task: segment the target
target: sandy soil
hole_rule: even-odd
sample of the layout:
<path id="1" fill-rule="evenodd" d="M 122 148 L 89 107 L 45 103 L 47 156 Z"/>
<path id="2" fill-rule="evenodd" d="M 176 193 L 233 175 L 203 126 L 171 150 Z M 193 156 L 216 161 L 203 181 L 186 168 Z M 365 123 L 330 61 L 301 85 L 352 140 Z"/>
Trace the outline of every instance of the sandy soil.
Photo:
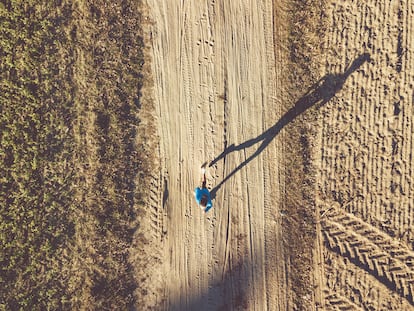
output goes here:
<path id="1" fill-rule="evenodd" d="M 282 228 L 280 207 L 284 196 L 285 172 L 283 154 L 285 139 L 283 124 L 270 139 L 264 134 L 286 113 L 286 67 L 288 56 L 282 1 L 175 1 L 148 0 L 155 102 L 159 126 L 160 146 L 159 150 L 160 174 L 153 176 L 152 196 L 148 204 L 150 215 L 147 226 L 151 242 L 149 277 L 140 284 L 146 290 L 138 308 L 172 310 L 293 310 L 289 262 L 285 260 Z M 315 295 L 307 298 L 313 310 L 412 310 L 414 289 L 414 248 L 413 124 L 413 37 L 414 1 L 327 1 L 325 51 L 321 75 L 325 84 L 334 83 L 335 94 L 318 112 L 319 118 L 315 128 L 317 145 L 312 149 L 317 175 L 318 238 L 314 262 Z M 208 186 L 214 197 L 214 208 L 205 215 L 197 206 L 193 196 L 194 189 L 200 182 L 200 166 L 206 161 L 214 163 L 207 171 Z"/>
<path id="2" fill-rule="evenodd" d="M 334 73 L 345 71 L 345 67 L 363 52 L 369 53 L 371 60 L 362 65 L 349 76 L 343 88 L 322 110 L 320 144 L 320 209 L 322 230 L 325 246 L 323 250 L 326 300 L 326 309 L 344 309 L 348 305 L 357 306 L 361 310 L 414 310 L 414 278 L 414 202 L 413 109 L 414 61 L 413 57 L 414 39 L 413 23 L 414 17 L 414 2 L 410 0 L 400 1 L 332 1 L 328 6 L 327 18 L 330 26 L 326 39 L 326 71 Z"/>

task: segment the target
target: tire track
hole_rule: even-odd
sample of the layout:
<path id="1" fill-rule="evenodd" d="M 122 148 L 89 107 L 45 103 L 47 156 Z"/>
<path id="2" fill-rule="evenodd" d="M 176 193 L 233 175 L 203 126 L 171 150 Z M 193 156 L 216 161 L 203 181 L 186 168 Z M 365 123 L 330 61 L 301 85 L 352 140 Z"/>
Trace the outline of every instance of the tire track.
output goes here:
<path id="1" fill-rule="evenodd" d="M 286 265 L 277 264 L 286 256 L 283 244 L 282 222 L 280 214 L 283 204 L 284 184 L 285 186 L 283 162 L 284 133 L 275 139 L 274 144 L 270 145 L 264 153 L 263 170 L 264 203 L 263 201 L 265 264 L 265 283 L 267 306 L 269 310 L 288 310 L 288 277 Z M 283 11 L 287 3 L 283 1 L 272 1 L 272 3 L 264 3 L 263 12 L 272 12 L 272 15 L 265 19 L 263 24 L 266 47 L 266 58 L 269 65 L 266 69 L 267 92 L 265 99 L 262 103 L 263 115 L 262 114 L 264 128 L 269 128 L 281 116 L 286 104 L 283 99 L 286 95 L 284 87 L 288 83 L 283 79 L 289 75 L 284 71 L 286 67 L 286 61 L 283 49 L 287 41 L 286 24 L 286 17 Z"/>
<path id="2" fill-rule="evenodd" d="M 152 236 L 155 241 L 160 240 L 162 233 L 162 214 L 159 208 L 161 206 L 161 200 L 159 196 L 162 192 L 162 188 L 160 185 L 160 178 L 155 178 L 152 176 L 151 186 L 149 190 L 150 196 L 149 194 L 149 199 L 147 203 L 147 209 L 150 213 L 149 217 L 151 221 L 151 228 L 154 230 L 151 230 Z"/>
<path id="3" fill-rule="evenodd" d="M 380 247 L 385 251 L 389 253 L 394 257 L 404 262 L 412 269 L 414 269 L 414 252 L 408 248 L 406 244 L 402 243 L 386 234 L 375 227 L 363 221 L 359 218 L 351 214 L 335 209 L 337 210 L 328 210 L 322 213 L 326 215 L 329 221 L 338 223 L 347 228 L 369 240 L 373 243 Z"/>
<path id="4" fill-rule="evenodd" d="M 342 296 L 337 293 L 329 291 L 330 290 L 325 290 L 324 293 L 325 304 L 323 310 L 328 311 L 346 311 L 350 310 L 357 311 L 363 311 L 363 309 L 358 306 L 351 301 L 346 297 Z"/>
<path id="5" fill-rule="evenodd" d="M 367 237 L 349 229 L 350 224 L 354 230 L 362 227 L 355 221 L 349 222 L 347 228 L 337 222 L 325 219 L 322 223 L 323 230 L 328 248 L 335 251 L 348 258 L 360 267 L 373 274 L 380 281 L 390 289 L 394 290 L 412 304 L 414 304 L 413 296 L 414 292 L 414 269 L 411 269 L 413 257 L 405 251 L 394 247 L 391 242 L 383 240 L 374 244 Z M 374 238 L 380 236 L 375 232 L 363 230 L 363 232 Z"/>
<path id="6" fill-rule="evenodd" d="M 388 288 L 380 282 L 371 274 L 365 270 L 361 269 L 346 257 L 342 256 L 340 253 L 325 250 L 324 254 L 325 264 L 326 286 L 325 292 L 334 293 L 351 301 L 360 308 L 364 310 L 412 311 L 412 304 L 407 300 L 394 291 Z"/>

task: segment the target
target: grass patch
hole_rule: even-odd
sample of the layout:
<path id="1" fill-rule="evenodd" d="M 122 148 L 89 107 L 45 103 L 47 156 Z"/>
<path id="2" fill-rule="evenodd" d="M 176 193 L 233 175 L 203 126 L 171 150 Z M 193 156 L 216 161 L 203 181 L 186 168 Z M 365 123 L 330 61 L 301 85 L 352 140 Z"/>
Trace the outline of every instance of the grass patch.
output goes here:
<path id="1" fill-rule="evenodd" d="M 127 309 L 134 304 L 134 291 L 137 286 L 128 257 L 146 182 L 145 178 L 151 165 L 150 160 L 151 149 L 139 132 L 141 105 L 142 69 L 144 64 L 140 9 L 142 3 L 134 1 L 113 1 L 109 3 L 95 0 L 85 3 L 81 2 L 61 1 L 52 4 L 48 1 L 3 1 L 0 5 L 1 28 L 0 33 L 1 72 L 0 157 L 2 162 L 0 176 L 0 214 L 1 272 L 0 309 L 83 309 L 100 310 Z"/>

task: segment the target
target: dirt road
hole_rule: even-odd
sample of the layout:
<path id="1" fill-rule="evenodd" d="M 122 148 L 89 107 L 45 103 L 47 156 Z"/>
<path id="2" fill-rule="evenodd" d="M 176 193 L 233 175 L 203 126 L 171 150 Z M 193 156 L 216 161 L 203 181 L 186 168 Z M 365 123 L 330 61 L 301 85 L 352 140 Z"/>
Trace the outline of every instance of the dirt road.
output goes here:
<path id="1" fill-rule="evenodd" d="M 282 255 L 278 236 L 280 234 L 278 204 L 281 175 L 277 164 L 280 156 L 280 137 L 276 138 L 265 150 L 246 162 L 262 142 L 259 137 L 249 148 L 232 151 L 231 144 L 237 146 L 260 135 L 281 116 L 280 105 L 282 98 L 280 72 L 284 62 L 274 60 L 282 54 L 279 38 L 274 36 L 276 7 L 269 0 L 259 4 L 254 1 L 243 1 L 233 4 L 210 1 L 206 3 L 171 1 L 150 1 L 155 25 L 153 29 L 154 68 L 157 106 L 160 124 L 161 150 L 163 187 L 165 192 L 163 210 L 163 228 L 166 237 L 163 243 L 164 275 L 166 281 L 166 307 L 173 310 L 196 309 L 208 310 L 227 309 L 231 306 L 261 309 L 266 305 L 273 309 L 286 307 L 284 263 L 277 258 Z M 200 167 L 202 162 L 215 160 L 215 164 L 207 170 L 208 185 L 214 197 L 214 208 L 205 215 L 197 206 L 193 196 L 194 188 L 200 184 Z M 227 148 L 228 153 L 220 159 L 215 159 Z"/>
<path id="2" fill-rule="evenodd" d="M 316 133 L 311 157 L 317 172 L 315 222 L 319 238 L 315 240 L 313 280 L 308 286 L 315 287 L 313 294 L 300 297 L 307 310 L 341 310 L 345 308 L 379 310 L 409 310 L 413 308 L 414 275 L 413 248 L 414 191 L 413 186 L 413 54 L 412 25 L 414 2 L 407 0 L 390 5 L 388 1 L 326 1 L 325 20 L 327 24 L 320 76 L 324 81 L 311 97 L 293 98 L 289 95 L 289 54 L 286 16 L 282 9 L 290 1 L 172 1 L 148 0 L 155 104 L 159 127 L 160 145 L 159 152 L 160 174 L 153 176 L 152 198 L 148 204 L 152 248 L 149 278 L 140 284 L 147 289 L 141 302 L 147 309 L 190 310 L 298 310 L 293 298 L 290 260 L 283 243 L 290 233 L 283 230 L 286 170 L 285 146 L 294 143 L 286 138 L 286 125 L 305 110 L 309 102 L 322 102 L 316 123 L 308 124 Z M 197 206 L 193 196 L 194 188 L 200 184 L 200 167 L 205 161 L 214 162 L 207 172 L 207 186 L 212 191 L 214 208 L 205 215 Z M 303 85 L 303 94 L 310 87 Z"/>

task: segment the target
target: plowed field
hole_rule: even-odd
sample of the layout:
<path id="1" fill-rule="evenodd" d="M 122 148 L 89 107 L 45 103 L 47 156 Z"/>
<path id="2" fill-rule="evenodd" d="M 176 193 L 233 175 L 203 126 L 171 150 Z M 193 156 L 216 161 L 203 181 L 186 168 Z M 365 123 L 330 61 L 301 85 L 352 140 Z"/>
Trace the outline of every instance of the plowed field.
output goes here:
<path id="1" fill-rule="evenodd" d="M 362 50 L 370 53 L 371 60 L 365 64 L 350 77 L 339 94 L 322 109 L 323 116 L 320 123 L 320 158 L 319 199 L 323 240 L 324 268 L 327 309 L 346 309 L 346 305 L 354 305 L 363 310 L 414 310 L 414 233 L 413 136 L 414 94 L 413 25 L 414 3 L 410 1 L 334 1 L 328 5 L 327 17 L 330 25 L 326 35 L 326 70 L 332 72 L 341 71 L 357 52 Z"/>

